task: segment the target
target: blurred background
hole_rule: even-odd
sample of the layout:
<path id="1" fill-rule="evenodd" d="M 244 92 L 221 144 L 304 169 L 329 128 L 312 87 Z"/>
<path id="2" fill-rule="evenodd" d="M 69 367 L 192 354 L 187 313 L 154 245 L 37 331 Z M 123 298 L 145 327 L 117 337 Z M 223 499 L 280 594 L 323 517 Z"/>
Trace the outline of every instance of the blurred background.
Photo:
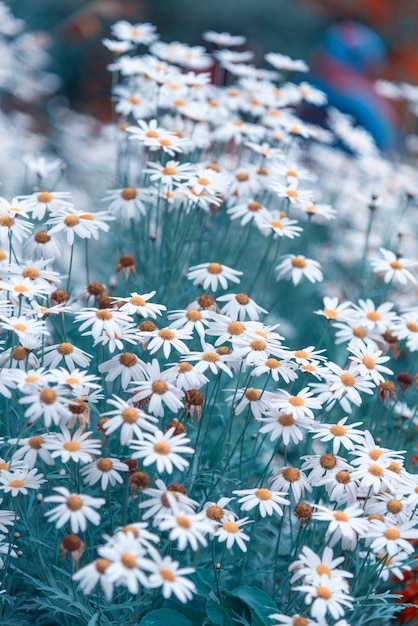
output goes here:
<path id="1" fill-rule="evenodd" d="M 245 35 L 248 39 L 247 46 L 255 52 L 255 64 L 264 66 L 263 55 L 267 52 L 281 52 L 296 58 L 304 58 L 313 67 L 308 79 L 329 93 L 331 88 L 331 103 L 344 109 L 344 95 L 339 89 L 354 79 L 350 91 L 366 89 L 367 111 L 359 114 L 374 117 L 375 104 L 368 85 L 376 78 L 418 83 L 418 2 L 414 0 L 259 0 L 213 0 L 207 2 L 196 0 L 58 0 L 35 0 L 9 0 L 8 4 L 16 16 L 26 21 L 30 29 L 44 31 L 50 38 L 54 66 L 50 69 L 62 77 L 61 95 L 65 97 L 73 109 L 90 114 L 104 121 L 110 119 L 110 76 L 106 68 L 112 54 L 101 45 L 102 38 L 109 36 L 111 23 L 123 19 L 133 22 L 151 22 L 157 26 L 161 39 L 168 42 L 178 40 L 191 44 L 203 44 L 201 33 L 207 29 Z M 385 111 L 381 114 L 401 117 L 402 112 Z M 356 29 L 341 28 L 347 21 L 355 23 Z M 362 124 L 374 123 L 372 118 Z"/>

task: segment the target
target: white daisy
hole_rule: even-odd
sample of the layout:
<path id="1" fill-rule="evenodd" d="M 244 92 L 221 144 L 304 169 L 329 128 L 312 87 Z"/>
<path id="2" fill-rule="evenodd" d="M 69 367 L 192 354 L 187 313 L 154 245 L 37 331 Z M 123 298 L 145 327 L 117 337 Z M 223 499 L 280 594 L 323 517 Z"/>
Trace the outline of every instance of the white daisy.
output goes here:
<path id="1" fill-rule="evenodd" d="M 94 498 L 86 495 L 71 493 L 66 487 L 55 487 L 54 489 L 59 495 L 46 496 L 44 502 L 58 503 L 59 505 L 44 514 L 49 518 L 48 521 L 55 522 L 56 529 L 59 529 L 69 522 L 73 533 L 86 530 L 88 521 L 96 525 L 100 525 L 100 515 L 95 509 L 102 507 L 105 503 L 104 498 Z"/>
<path id="2" fill-rule="evenodd" d="M 156 430 L 152 433 L 143 433 L 143 440 L 132 440 L 129 445 L 133 452 L 131 456 L 135 459 L 143 459 L 142 463 L 145 468 L 155 463 L 159 473 L 166 472 L 171 474 L 175 467 L 181 470 L 188 466 L 189 462 L 180 455 L 185 454 L 193 454 L 194 449 L 184 444 L 191 442 L 183 433 L 174 436 L 175 428 L 169 428 L 164 434 L 161 430 Z"/>
<path id="3" fill-rule="evenodd" d="M 284 278 L 287 280 L 291 280 L 295 286 L 298 285 L 302 278 L 305 277 L 312 283 L 321 282 L 323 278 L 319 263 L 315 260 L 309 259 L 301 255 L 295 255 L 291 254 L 286 256 L 280 264 L 275 268 L 278 272 L 277 280 Z"/>
<path id="4" fill-rule="evenodd" d="M 228 281 L 236 283 L 240 282 L 239 278 L 243 273 L 221 264 L 213 262 L 209 263 L 204 263 L 190 267 L 187 276 L 188 279 L 193 281 L 194 285 L 202 284 L 203 289 L 208 290 L 209 286 L 212 291 L 216 291 L 220 285 L 223 290 L 228 289 Z"/>
<path id="5" fill-rule="evenodd" d="M 283 497 L 288 494 L 285 492 L 273 491 L 263 488 L 257 488 L 259 489 L 236 490 L 231 492 L 239 497 L 238 502 L 241 506 L 241 510 L 248 511 L 258 507 L 261 517 L 270 516 L 275 513 L 282 517 L 283 513 L 283 510 L 280 505 L 290 505 L 290 501 Z"/>

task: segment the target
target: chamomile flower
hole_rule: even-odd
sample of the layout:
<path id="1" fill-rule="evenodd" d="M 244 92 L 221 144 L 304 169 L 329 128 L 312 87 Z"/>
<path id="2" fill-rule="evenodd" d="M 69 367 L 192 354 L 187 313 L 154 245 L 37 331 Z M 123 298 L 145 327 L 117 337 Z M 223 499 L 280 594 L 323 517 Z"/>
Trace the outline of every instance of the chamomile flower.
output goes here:
<path id="1" fill-rule="evenodd" d="M 342 588 L 339 580 L 329 579 L 328 574 L 320 576 L 320 580 L 310 584 L 303 584 L 292 588 L 305 594 L 305 604 L 311 605 L 310 612 L 311 616 L 318 620 L 322 623 L 328 612 L 331 614 L 332 618 L 337 619 L 344 616 L 346 608 L 351 609 L 353 606 L 352 597 Z"/>
<path id="2" fill-rule="evenodd" d="M 327 546 L 325 547 L 321 557 L 307 546 L 304 546 L 298 556 L 298 560 L 294 561 L 290 566 L 289 571 L 294 572 L 290 582 L 292 583 L 301 578 L 306 582 L 314 584 L 321 581 L 322 576 L 326 575 L 331 580 L 338 581 L 344 591 L 348 592 L 349 588 L 346 578 L 352 578 L 353 574 L 348 571 L 338 569 L 338 566 L 344 562 L 344 556 L 334 558 L 333 550 Z"/>
<path id="3" fill-rule="evenodd" d="M 333 441 L 333 454 L 337 454 L 341 445 L 348 450 L 353 450 L 356 442 L 362 444 L 364 440 L 364 432 L 354 427 L 361 425 L 363 422 L 358 422 L 351 424 L 346 424 L 348 417 L 344 417 L 335 424 L 316 424 L 312 426 L 311 432 L 313 432 L 313 439 L 319 438 L 321 442 Z"/>
<path id="4" fill-rule="evenodd" d="M 258 420 L 262 425 L 258 432 L 265 434 L 269 434 L 270 441 L 274 442 L 281 436 L 284 445 L 288 446 L 291 439 L 295 445 L 304 440 L 304 430 L 309 430 L 313 424 L 313 420 L 305 416 L 300 417 L 296 420 L 294 416 L 288 413 L 279 412 L 277 415 L 275 410 L 273 416 L 263 417 Z"/>
<path id="5" fill-rule="evenodd" d="M 341 540 L 342 549 L 352 551 L 356 548 L 359 537 L 364 536 L 369 529 L 369 522 L 364 516 L 364 511 L 358 505 L 358 503 L 353 503 L 344 509 L 338 510 L 334 510 L 327 508 L 322 505 L 316 505 L 317 510 L 313 514 L 313 519 L 329 522 L 326 534 L 326 538 L 331 548 Z"/>
<path id="6" fill-rule="evenodd" d="M 38 474 L 38 469 L 17 469 L 10 471 L 3 469 L 0 473 L 0 490 L 6 493 L 11 493 L 12 497 L 16 497 L 20 494 L 24 495 L 28 495 L 28 489 L 39 489 L 42 483 L 46 482 L 42 474 Z"/>
<path id="7" fill-rule="evenodd" d="M 130 293 L 130 298 L 126 298 L 114 297 L 113 300 L 122 303 L 118 305 L 118 310 L 128 315 L 132 315 L 136 314 L 141 317 L 155 319 L 162 314 L 162 312 L 166 310 L 166 306 L 161 304 L 154 303 L 148 301 L 156 295 L 156 291 L 142 294 L 135 292 Z"/>
<path id="8" fill-rule="evenodd" d="M 110 579 L 108 575 L 108 571 L 111 561 L 104 558 L 99 558 L 82 568 L 75 573 L 72 578 L 77 582 L 79 582 L 81 590 L 87 595 L 91 593 L 99 582 L 108 602 L 110 602 L 113 594 L 114 583 Z"/>
<path id="9" fill-rule="evenodd" d="M 77 365 L 84 368 L 88 367 L 93 356 L 69 342 L 62 342 L 62 343 L 50 345 L 44 348 L 44 355 L 43 362 L 45 366 L 54 369 L 63 361 L 66 367 L 70 369 L 75 369 Z"/>
<path id="10" fill-rule="evenodd" d="M 132 406 L 131 404 L 115 395 L 106 401 L 116 408 L 110 411 L 104 412 L 101 416 L 109 418 L 102 424 L 106 435 L 110 435 L 120 429 L 120 441 L 122 445 L 128 445 L 131 440 L 136 439 L 142 439 L 144 431 L 154 432 L 156 428 L 155 424 L 158 422 L 157 418 L 149 415 L 140 409 Z"/>
<path id="11" fill-rule="evenodd" d="M 110 581 L 118 586 L 125 586 L 133 594 L 137 594 L 139 590 L 139 584 L 143 587 L 148 587 L 148 579 L 145 572 L 149 569 L 151 563 L 149 559 L 144 558 L 145 552 L 144 548 L 138 544 L 132 534 L 117 533 L 115 540 L 99 548 L 98 553 L 101 557 L 107 559 L 111 563 L 107 571 Z"/>
<path id="12" fill-rule="evenodd" d="M 44 498 L 44 502 L 57 503 L 56 507 L 46 512 L 49 522 L 55 522 L 55 527 L 58 529 L 62 528 L 65 524 L 70 523 L 71 529 L 73 533 L 86 530 L 88 521 L 95 525 L 100 525 L 100 514 L 95 510 L 101 508 L 105 503 L 104 498 L 95 498 L 82 494 L 71 493 L 66 487 L 55 487 L 54 490 L 59 495 L 52 495 Z"/>
<path id="13" fill-rule="evenodd" d="M 223 290 L 228 289 L 228 281 L 236 283 L 240 282 L 238 277 L 243 274 L 241 271 L 235 270 L 225 265 L 222 265 L 216 262 L 209 263 L 205 263 L 190 267 L 187 276 L 188 279 L 193 281 L 194 285 L 202 284 L 202 288 L 205 290 L 209 288 L 213 291 L 217 290 L 220 285 Z"/>
<path id="14" fill-rule="evenodd" d="M 379 250 L 384 259 L 372 259 L 371 264 L 374 272 L 379 273 L 384 272 L 384 282 L 389 284 L 393 280 L 400 283 L 401 285 L 405 285 L 409 282 L 416 283 L 416 277 L 410 272 L 408 268 L 412 268 L 417 266 L 418 262 L 405 258 L 399 256 L 389 250 L 381 248 Z"/>
<path id="15" fill-rule="evenodd" d="M 371 330 L 377 330 L 382 334 L 389 328 L 391 327 L 395 319 L 396 315 L 393 310 L 393 303 L 389 302 L 386 302 L 376 307 L 371 299 L 364 300 L 360 299 L 358 305 L 354 305 L 357 315 L 358 325 Z"/>
<path id="16" fill-rule="evenodd" d="M 195 329 L 199 337 L 203 346 L 204 343 L 205 332 L 210 320 L 212 317 L 211 312 L 207 310 L 200 311 L 196 309 L 186 309 L 182 310 L 171 311 L 167 316 L 169 320 L 175 320 L 170 323 L 169 329 L 180 329 L 190 333 Z"/>
<path id="17" fill-rule="evenodd" d="M 293 59 L 286 55 L 279 53 L 274 53 L 270 52 L 265 55 L 265 59 L 276 69 L 287 72 L 291 71 L 308 72 L 309 68 L 305 61 L 298 59 Z"/>
<path id="18" fill-rule="evenodd" d="M 209 382 L 209 380 L 205 375 L 198 371 L 196 367 L 186 361 L 184 361 L 169 367 L 166 371 L 167 377 L 167 381 L 173 384 L 180 389 L 184 391 L 188 391 L 193 389 L 197 390 L 205 384 Z"/>
<path id="19" fill-rule="evenodd" d="M 92 307 L 90 308 L 86 308 L 75 315 L 75 322 L 82 322 L 79 328 L 80 332 L 90 327 L 92 328 L 84 335 L 91 335 L 96 339 L 100 337 L 102 333 L 106 333 L 110 337 L 116 337 L 120 332 L 121 325 L 134 321 L 130 316 L 117 310 L 107 309 L 106 308 L 100 309 Z"/>
<path id="20" fill-rule="evenodd" d="M 162 593 L 164 598 L 170 598 L 173 593 L 181 603 L 185 603 L 192 599 L 193 595 L 196 591 L 195 584 L 185 576 L 194 572 L 194 568 L 179 568 L 179 563 L 168 556 L 161 557 L 157 551 L 151 547 L 149 553 L 152 559 L 152 564 L 149 570 L 149 575 L 148 584 L 150 588 L 155 588 L 162 587 Z"/>
<path id="21" fill-rule="evenodd" d="M 182 454 L 191 454 L 194 452 L 193 448 L 185 445 L 191 441 L 182 433 L 178 435 L 174 435 L 175 428 L 170 428 L 164 434 L 161 430 L 156 430 L 152 433 L 144 433 L 141 440 L 132 440 L 129 445 L 133 452 L 131 456 L 135 459 L 142 459 L 143 466 L 146 467 L 155 463 L 159 473 L 166 472 L 171 474 L 175 467 L 181 470 L 188 466 L 189 462 L 183 458 Z"/>
<path id="22" fill-rule="evenodd" d="M 146 204 L 151 198 L 150 190 L 130 187 L 123 188 L 109 191 L 105 198 L 103 198 L 103 202 L 110 202 L 108 209 L 112 215 L 119 217 L 128 224 L 131 219 L 137 221 L 140 215 L 145 216 L 147 213 L 147 209 Z"/>
<path id="23" fill-rule="evenodd" d="M 390 356 L 383 356 L 381 350 L 378 350 L 376 344 L 368 342 L 367 344 L 360 345 L 357 347 L 349 346 L 348 349 L 354 356 L 349 357 L 352 362 L 356 364 L 356 368 L 362 377 L 369 378 L 377 385 L 387 378 L 382 374 L 393 375 L 393 371 L 382 364 L 390 360 Z"/>
<path id="24" fill-rule="evenodd" d="M 71 192 L 43 191 L 33 193 L 29 196 L 22 196 L 21 199 L 23 208 L 30 213 L 32 218 L 42 221 L 46 215 L 54 214 L 56 212 L 68 210 L 72 208 L 72 203 L 68 200 L 71 196 Z"/>
<path id="25" fill-rule="evenodd" d="M 306 278 L 312 283 L 321 282 L 323 277 L 320 264 L 315 260 L 309 259 L 302 255 L 295 255 L 291 254 L 286 256 L 276 268 L 278 273 L 277 280 L 284 278 L 287 280 L 291 280 L 296 287 L 304 276 Z"/>
<path id="26" fill-rule="evenodd" d="M 297 220 L 292 220 L 286 217 L 283 217 L 279 211 L 272 212 L 267 216 L 259 216 L 256 221 L 258 227 L 261 232 L 266 235 L 273 234 L 273 238 L 283 237 L 291 239 L 298 237 L 303 230 L 301 227 L 297 226 L 298 222 Z"/>
<path id="27" fill-rule="evenodd" d="M 271 516 L 276 513 L 277 515 L 282 516 L 284 511 L 280 505 L 285 506 L 290 505 L 290 501 L 283 497 L 288 494 L 286 492 L 272 491 L 265 488 L 257 488 L 259 489 L 238 490 L 231 492 L 239 497 L 238 502 L 241 506 L 241 510 L 248 511 L 258 507 L 261 517 Z"/>
<path id="28" fill-rule="evenodd" d="M 275 358 L 270 357 L 262 363 L 256 365 L 252 371 L 250 376 L 260 376 L 267 373 L 277 383 L 281 377 L 286 383 L 296 380 L 298 377 L 296 372 L 297 368 L 296 364 L 288 359 L 279 360 Z"/>
<path id="29" fill-rule="evenodd" d="M 200 546 L 207 546 L 206 534 L 211 533 L 213 529 L 212 526 L 204 513 L 186 513 L 179 508 L 176 503 L 174 506 L 173 515 L 167 517 L 160 522 L 159 527 L 160 531 L 169 531 L 169 537 L 170 541 L 177 541 L 177 549 L 183 551 L 189 546 L 194 551 L 198 550 Z"/>
<path id="30" fill-rule="evenodd" d="M 282 468 L 272 476 L 270 477 L 269 481 L 272 485 L 272 489 L 281 491 L 287 494 L 291 491 L 295 501 L 299 502 L 304 495 L 306 491 L 311 492 L 312 488 L 304 472 L 295 467 L 287 466 Z"/>
<path id="31" fill-rule="evenodd" d="M 182 399 L 184 395 L 182 391 L 167 381 L 167 372 L 160 372 L 160 367 L 157 359 L 153 359 L 152 363 L 147 363 L 144 368 L 145 380 L 131 383 L 133 387 L 132 394 L 133 402 L 148 401 L 148 411 L 155 416 L 160 417 L 164 416 L 164 409 L 163 404 L 165 404 L 170 411 L 176 412 L 183 407 Z"/>
<path id="32" fill-rule="evenodd" d="M 56 237 L 44 230 L 41 230 L 36 232 L 27 239 L 24 248 L 27 256 L 34 256 L 43 259 L 55 259 L 61 257 L 61 247 Z"/>
<path id="33" fill-rule="evenodd" d="M 106 490 L 108 486 L 114 487 L 117 483 L 122 484 L 123 482 L 123 478 L 119 472 L 127 472 L 129 468 L 126 464 L 115 458 L 102 457 L 93 462 L 86 465 L 81 469 L 80 474 L 88 485 L 93 485 L 99 482 L 102 490 Z"/>
<path id="34" fill-rule="evenodd" d="M 306 417 L 314 419 L 314 415 L 313 410 L 322 408 L 322 403 L 318 398 L 312 397 L 314 394 L 309 387 L 306 387 L 294 395 L 284 390 L 279 389 L 273 400 L 273 406 L 278 409 L 293 416 L 297 419 L 301 417 Z"/>
<path id="35" fill-rule="evenodd" d="M 132 24 L 125 20 L 121 20 L 113 24 L 111 29 L 113 36 L 122 41 L 129 41 L 133 43 L 148 46 L 158 39 L 158 35 L 156 33 L 156 27 L 150 23 L 140 23 Z"/>
<path id="36" fill-rule="evenodd" d="M 24 414 L 26 418 L 30 419 L 32 422 L 42 418 L 46 427 L 49 428 L 52 422 L 57 425 L 61 422 L 66 422 L 71 418 L 71 414 L 67 407 L 69 393 L 68 389 L 61 386 L 51 386 L 47 385 L 27 393 L 25 397 L 19 399 L 19 404 L 24 404 L 29 405 Z"/>
<path id="37" fill-rule="evenodd" d="M 154 354 L 161 348 L 166 359 L 170 356 L 171 350 L 173 348 L 181 354 L 186 354 L 190 351 L 188 347 L 182 340 L 190 340 L 192 338 L 187 329 L 174 329 L 172 326 L 152 331 L 137 331 L 140 338 L 147 341 L 147 350 L 150 354 Z"/>
<path id="38" fill-rule="evenodd" d="M 246 518 L 231 520 L 233 519 L 228 519 L 219 524 L 218 528 L 215 532 L 215 536 L 220 543 L 225 542 L 228 550 L 231 550 L 234 545 L 237 545 L 242 552 L 246 552 L 247 548 L 246 544 L 251 538 L 244 532 L 243 527 L 250 523 L 254 523 L 247 516 Z"/>
<path id="39" fill-rule="evenodd" d="M 18 439 L 9 439 L 8 442 L 11 445 L 16 445 L 19 447 L 13 453 L 13 459 L 22 461 L 26 467 L 30 469 L 34 467 L 39 457 L 42 461 L 48 465 L 53 465 L 54 461 L 47 447 L 47 442 L 50 435 L 49 433 L 47 434 L 39 434 L 24 438 Z"/>
<path id="40" fill-rule="evenodd" d="M 323 316 L 328 320 L 333 322 L 337 320 L 340 321 L 344 321 L 353 319 L 352 302 L 345 302 L 339 303 L 338 297 L 324 297 L 323 302 L 323 309 L 315 311 L 316 314 Z"/>
<path id="41" fill-rule="evenodd" d="M 187 496 L 185 489 L 180 491 L 177 487 L 174 491 L 160 479 L 155 480 L 156 488 L 149 487 L 144 489 L 142 493 L 150 498 L 139 503 L 139 509 L 148 509 L 143 515 L 144 521 L 152 517 L 154 521 L 155 526 L 164 518 L 173 514 L 179 507 L 184 512 L 189 513 L 193 513 L 198 503 Z"/>
<path id="42" fill-rule="evenodd" d="M 120 377 L 121 385 L 123 389 L 126 389 L 131 381 L 138 381 L 144 379 L 144 371 L 145 363 L 135 354 L 131 352 L 124 352 L 114 356 L 110 359 L 101 363 L 99 366 L 99 373 L 106 374 L 105 381 L 113 381 Z"/>
<path id="43" fill-rule="evenodd" d="M 203 347 L 203 352 L 192 351 L 187 354 L 186 361 L 197 361 L 195 368 L 199 373 L 203 373 L 209 370 L 215 375 L 216 375 L 223 371 L 229 376 L 232 377 L 233 375 L 231 370 L 227 363 L 234 358 L 232 354 L 226 353 L 219 353 L 215 347 L 206 343 Z"/>
<path id="44" fill-rule="evenodd" d="M 101 441 L 98 439 L 92 439 L 90 436 L 93 432 L 84 432 L 79 429 L 72 434 L 63 424 L 61 427 L 61 433 L 51 433 L 46 442 L 45 446 L 51 453 L 52 458 L 60 458 L 65 463 L 71 460 L 74 462 L 87 463 L 91 462 L 92 458 L 101 451 Z"/>
<path id="45" fill-rule="evenodd" d="M 370 524 L 370 528 L 365 537 L 374 539 L 371 543 L 371 549 L 377 553 L 384 552 L 392 556 L 402 551 L 408 554 L 414 553 L 414 548 L 412 540 L 418 539 L 418 531 L 415 520 L 408 521 L 402 524 L 394 524 L 391 522 L 385 522 L 375 519 Z"/>
<path id="46" fill-rule="evenodd" d="M 221 313 L 228 316 L 233 320 L 245 321 L 247 318 L 252 321 L 257 321 L 261 314 L 267 314 L 266 310 L 260 306 L 245 293 L 231 294 L 231 293 L 220 296 L 215 299 L 219 302 L 226 302 L 221 309 Z"/>

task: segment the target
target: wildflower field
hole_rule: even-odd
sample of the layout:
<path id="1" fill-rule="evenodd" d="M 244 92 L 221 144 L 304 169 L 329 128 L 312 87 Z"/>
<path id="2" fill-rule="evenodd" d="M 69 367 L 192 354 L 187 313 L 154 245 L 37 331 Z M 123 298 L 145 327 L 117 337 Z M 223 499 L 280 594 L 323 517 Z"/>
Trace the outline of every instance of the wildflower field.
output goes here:
<path id="1" fill-rule="evenodd" d="M 1 88 L 6 105 L 1 113 L 0 200 L 0 506 L 1 626 L 24 626 L 164 626 L 355 626 L 418 623 L 416 558 L 418 487 L 414 466 L 417 460 L 418 309 L 417 290 L 418 177 L 414 150 L 388 156 L 380 153 L 370 135 L 345 114 L 329 109 L 327 130 L 307 122 L 300 115 L 305 106 L 325 106 L 327 96 L 304 79 L 308 64 L 273 51 L 265 56 L 265 68 L 255 67 L 243 36 L 205 31 L 205 47 L 162 42 L 152 24 L 117 21 L 105 41 L 112 78 L 113 122 L 106 124 L 71 110 L 55 95 L 60 78 L 49 72 L 49 53 L 21 21 L 0 3 Z M 378 82 L 379 92 L 402 103 L 411 121 L 418 112 L 418 90 L 413 85 Z M 40 102 L 49 130 L 39 131 Z"/>

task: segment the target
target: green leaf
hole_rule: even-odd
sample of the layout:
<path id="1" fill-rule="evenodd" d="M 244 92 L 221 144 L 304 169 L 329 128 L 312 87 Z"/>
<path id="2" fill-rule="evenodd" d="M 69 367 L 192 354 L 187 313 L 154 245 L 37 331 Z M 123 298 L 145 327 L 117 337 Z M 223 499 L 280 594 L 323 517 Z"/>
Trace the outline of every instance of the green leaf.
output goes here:
<path id="1" fill-rule="evenodd" d="M 187 617 L 175 610 L 167 608 L 160 609 L 157 609 L 150 612 L 141 619 L 140 626 L 167 626 L 168 624 L 172 624 L 176 626 L 193 626 L 192 622 Z"/>
<path id="2" fill-rule="evenodd" d="M 234 596 L 238 598 L 248 606 L 253 617 L 260 623 L 264 626 L 271 626 L 271 619 L 268 617 L 273 613 L 278 613 L 278 607 L 270 596 L 266 592 L 256 587 L 242 586 L 234 589 L 231 593 Z"/>
<path id="3" fill-rule="evenodd" d="M 99 616 L 99 613 L 96 612 L 93 616 L 89 621 L 87 625 L 88 626 L 96 626 L 97 620 Z"/>

